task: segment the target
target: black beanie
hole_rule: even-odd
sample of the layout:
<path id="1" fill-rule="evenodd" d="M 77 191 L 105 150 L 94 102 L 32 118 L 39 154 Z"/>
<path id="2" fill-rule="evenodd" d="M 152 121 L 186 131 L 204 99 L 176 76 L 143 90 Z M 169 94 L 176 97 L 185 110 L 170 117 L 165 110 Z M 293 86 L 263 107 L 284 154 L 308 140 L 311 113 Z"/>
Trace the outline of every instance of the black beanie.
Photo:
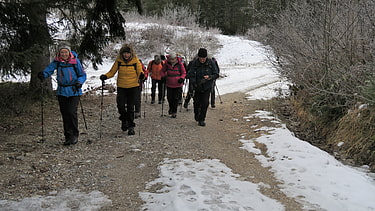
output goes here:
<path id="1" fill-rule="evenodd" d="M 198 57 L 203 57 L 201 58 L 207 57 L 207 49 L 203 48 L 200 48 L 198 52 Z"/>

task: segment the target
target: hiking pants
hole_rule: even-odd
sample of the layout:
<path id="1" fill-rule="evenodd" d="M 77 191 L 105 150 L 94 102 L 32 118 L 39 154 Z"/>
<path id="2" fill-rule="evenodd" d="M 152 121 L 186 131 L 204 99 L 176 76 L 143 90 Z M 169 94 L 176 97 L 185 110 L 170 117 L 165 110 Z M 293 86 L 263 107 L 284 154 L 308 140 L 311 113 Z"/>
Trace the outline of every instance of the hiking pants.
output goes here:
<path id="1" fill-rule="evenodd" d="M 79 135 L 78 124 L 77 111 L 78 105 L 80 98 L 80 96 L 65 97 L 65 96 L 58 95 L 57 97 L 58 99 L 60 110 L 62 116 L 63 122 L 65 140 L 69 140 L 73 138 L 74 137 L 78 137 Z"/>
<path id="2" fill-rule="evenodd" d="M 118 111 L 120 115 L 119 119 L 124 122 L 125 121 L 129 128 L 130 127 L 135 127 L 134 118 L 134 111 L 135 103 L 137 99 L 137 96 L 139 92 L 139 87 L 127 88 L 122 88 L 118 87 L 117 90 L 117 99 L 116 97 Z"/>
<path id="3" fill-rule="evenodd" d="M 167 87 L 167 96 L 169 107 L 169 114 L 177 113 L 177 110 L 179 102 L 182 92 L 182 87 L 174 88 Z"/>
<path id="4" fill-rule="evenodd" d="M 161 80 L 152 79 L 151 95 L 152 101 L 155 101 L 156 91 L 156 86 L 158 90 L 158 101 L 162 101 L 164 99 L 165 93 L 163 93 L 163 84 Z"/>
<path id="5" fill-rule="evenodd" d="M 207 89 L 209 90 L 201 91 L 196 90 L 193 98 L 194 102 L 194 117 L 196 121 L 205 121 L 207 111 L 209 104 L 209 98 L 211 90 L 212 89 Z"/>

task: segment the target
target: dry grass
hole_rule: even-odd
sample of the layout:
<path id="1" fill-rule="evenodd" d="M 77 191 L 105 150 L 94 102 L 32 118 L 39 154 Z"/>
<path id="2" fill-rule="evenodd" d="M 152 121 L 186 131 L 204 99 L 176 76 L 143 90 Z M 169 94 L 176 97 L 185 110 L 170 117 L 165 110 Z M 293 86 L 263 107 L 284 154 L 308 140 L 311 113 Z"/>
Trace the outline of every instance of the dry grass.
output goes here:
<path id="1" fill-rule="evenodd" d="M 343 117 L 339 122 L 338 127 L 334 134 L 328 140 L 335 150 L 339 152 L 342 157 L 346 159 L 352 159 L 355 163 L 363 165 L 369 165 L 372 170 L 375 170 L 375 108 L 371 107 L 373 108 L 357 109 L 353 110 Z"/>

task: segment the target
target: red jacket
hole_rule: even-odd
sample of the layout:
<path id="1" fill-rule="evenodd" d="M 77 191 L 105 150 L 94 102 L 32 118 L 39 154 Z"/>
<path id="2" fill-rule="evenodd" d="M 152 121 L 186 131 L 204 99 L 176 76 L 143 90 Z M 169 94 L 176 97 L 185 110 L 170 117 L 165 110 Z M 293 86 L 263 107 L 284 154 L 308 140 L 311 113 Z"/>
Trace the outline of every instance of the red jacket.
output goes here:
<path id="1" fill-rule="evenodd" d="M 186 71 L 184 66 L 181 62 L 177 62 L 176 64 L 172 66 L 172 64 L 168 62 L 166 62 L 161 69 L 162 77 L 166 77 L 166 86 L 170 88 L 175 88 L 182 87 L 183 85 L 183 83 L 178 83 L 178 79 L 183 78 L 181 79 L 185 79 L 186 75 Z"/>

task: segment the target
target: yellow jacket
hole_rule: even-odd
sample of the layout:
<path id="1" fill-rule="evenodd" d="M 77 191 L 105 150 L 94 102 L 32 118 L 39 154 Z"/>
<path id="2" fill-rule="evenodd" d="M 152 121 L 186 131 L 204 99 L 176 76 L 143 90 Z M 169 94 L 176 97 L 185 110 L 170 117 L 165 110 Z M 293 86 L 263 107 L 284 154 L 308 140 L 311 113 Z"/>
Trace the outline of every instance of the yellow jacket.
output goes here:
<path id="1" fill-rule="evenodd" d="M 106 73 L 107 78 L 112 78 L 118 71 L 117 82 L 117 87 L 124 88 L 131 88 L 135 87 L 140 86 L 139 81 L 139 77 L 141 73 L 145 74 L 144 73 L 142 69 L 142 66 L 139 60 L 136 56 L 136 55 L 132 53 L 132 55 L 131 59 L 127 62 L 124 61 L 123 57 L 119 54 L 116 59 L 109 72 Z"/>

